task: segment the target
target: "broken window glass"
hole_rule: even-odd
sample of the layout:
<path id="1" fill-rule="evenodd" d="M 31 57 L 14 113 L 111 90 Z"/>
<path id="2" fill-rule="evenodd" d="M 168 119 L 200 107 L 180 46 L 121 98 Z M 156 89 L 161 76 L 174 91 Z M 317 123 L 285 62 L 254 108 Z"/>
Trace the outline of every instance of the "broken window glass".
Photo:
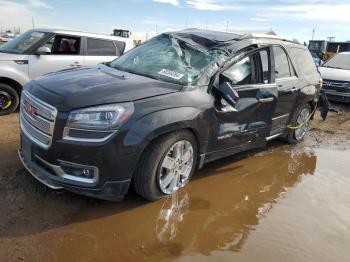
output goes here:
<path id="1" fill-rule="evenodd" d="M 111 66 L 120 70 L 164 81 L 171 82 L 183 85 L 191 85 L 195 83 L 202 74 L 206 67 L 213 62 L 218 60 L 223 51 L 221 50 L 206 50 L 202 49 L 198 46 L 194 46 L 166 34 L 161 35 L 156 37 L 133 49 L 115 60 L 111 64 Z"/>

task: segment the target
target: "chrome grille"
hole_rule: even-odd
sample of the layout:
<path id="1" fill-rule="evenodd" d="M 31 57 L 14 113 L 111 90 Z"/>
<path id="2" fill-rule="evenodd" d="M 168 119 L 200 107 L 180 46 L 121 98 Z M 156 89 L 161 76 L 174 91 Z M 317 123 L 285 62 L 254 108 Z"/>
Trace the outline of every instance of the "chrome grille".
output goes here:
<path id="1" fill-rule="evenodd" d="M 57 112 L 56 108 L 34 97 L 27 91 L 23 91 L 21 96 L 20 119 L 21 129 L 25 135 L 29 138 L 35 143 L 43 148 L 47 149 L 51 146 Z"/>
<path id="2" fill-rule="evenodd" d="M 338 88 L 344 88 L 348 87 L 350 83 L 347 81 L 338 81 L 334 80 L 324 79 L 323 82 L 323 87 L 328 88 L 333 88 L 331 87 Z"/>

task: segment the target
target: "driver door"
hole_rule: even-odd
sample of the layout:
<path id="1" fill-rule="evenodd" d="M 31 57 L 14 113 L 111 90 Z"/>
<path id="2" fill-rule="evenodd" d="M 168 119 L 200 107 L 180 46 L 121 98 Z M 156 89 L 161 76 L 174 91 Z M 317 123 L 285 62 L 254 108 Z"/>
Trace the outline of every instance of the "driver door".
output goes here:
<path id="1" fill-rule="evenodd" d="M 215 100 L 215 118 L 214 123 L 215 129 L 212 142 L 210 148 L 212 152 L 222 151 L 222 154 L 216 154 L 221 157 L 226 154 L 228 155 L 237 152 L 264 145 L 270 133 L 272 122 L 272 117 L 277 105 L 278 92 L 272 68 L 271 57 L 272 52 L 270 47 L 251 51 L 237 61 L 223 69 L 217 77 L 216 86 L 228 82 L 229 82 L 237 95 L 234 107 L 230 105 L 218 93 L 214 94 Z"/>

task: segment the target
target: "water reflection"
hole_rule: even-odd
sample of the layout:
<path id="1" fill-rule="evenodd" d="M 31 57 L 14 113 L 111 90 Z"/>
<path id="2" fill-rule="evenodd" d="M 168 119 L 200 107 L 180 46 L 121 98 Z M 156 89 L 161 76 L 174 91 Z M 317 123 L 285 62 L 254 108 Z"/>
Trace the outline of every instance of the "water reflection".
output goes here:
<path id="1" fill-rule="evenodd" d="M 229 164 L 222 166 L 223 163 L 215 163 L 202 171 L 196 178 L 184 191 L 169 198 L 163 202 L 156 225 L 157 238 L 160 242 L 176 239 L 178 233 L 178 240 L 187 247 L 192 243 L 192 249 L 205 255 L 214 250 L 224 250 L 239 251 L 242 247 L 250 232 L 259 222 L 260 218 L 266 216 L 273 207 L 274 203 L 301 179 L 301 175 L 312 175 L 316 166 L 316 157 L 312 150 L 304 149 L 303 151 L 281 152 L 276 151 L 271 154 L 264 154 L 242 160 L 238 163 Z"/>
<path id="2" fill-rule="evenodd" d="M 186 191 L 182 191 L 176 193 L 165 200 L 160 210 L 156 225 L 156 234 L 159 241 L 168 241 L 174 239 L 176 235 L 177 228 L 177 224 L 183 222 L 185 213 L 188 211 L 189 203 L 189 199 L 188 195 Z"/>

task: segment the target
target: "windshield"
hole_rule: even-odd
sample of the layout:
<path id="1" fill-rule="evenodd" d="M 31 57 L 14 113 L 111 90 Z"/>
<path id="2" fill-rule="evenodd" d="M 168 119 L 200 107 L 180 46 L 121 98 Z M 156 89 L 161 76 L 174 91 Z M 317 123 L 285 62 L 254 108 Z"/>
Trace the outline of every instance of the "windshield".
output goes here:
<path id="1" fill-rule="evenodd" d="M 44 37 L 45 33 L 39 32 L 35 32 L 31 31 L 23 34 L 1 46 L 0 47 L 0 52 L 12 53 L 17 54 L 21 54 L 23 53 L 35 44 Z"/>
<path id="2" fill-rule="evenodd" d="M 208 66 L 212 62 L 217 60 L 222 51 L 218 50 L 211 50 L 207 51 L 190 45 L 171 36 L 164 34 L 153 38 L 140 46 L 135 48 L 121 56 L 112 62 L 111 66 L 120 70 L 160 80 L 183 85 L 190 85 L 194 84 L 201 74 L 202 70 Z"/>
<path id="3" fill-rule="evenodd" d="M 341 54 L 337 54 L 332 58 L 323 64 L 323 67 L 337 68 L 342 69 L 350 70 L 350 54 L 343 54 L 339 53 Z"/>

